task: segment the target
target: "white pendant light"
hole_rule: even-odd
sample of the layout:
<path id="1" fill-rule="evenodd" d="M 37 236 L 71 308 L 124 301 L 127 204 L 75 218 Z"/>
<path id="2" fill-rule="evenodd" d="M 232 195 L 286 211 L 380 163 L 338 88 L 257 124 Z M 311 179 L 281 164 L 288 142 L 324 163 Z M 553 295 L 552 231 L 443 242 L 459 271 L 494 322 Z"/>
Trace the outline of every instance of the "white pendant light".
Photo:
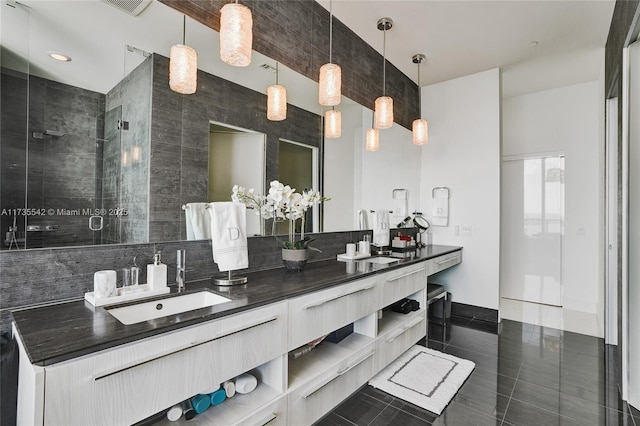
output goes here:
<path id="1" fill-rule="evenodd" d="M 394 118 L 393 117 L 393 98 L 386 96 L 386 31 L 393 27 L 393 21 L 389 18 L 380 18 L 377 23 L 377 28 L 384 32 L 383 45 L 383 95 L 375 100 L 375 128 L 379 129 L 383 129 L 392 127 Z"/>
<path id="2" fill-rule="evenodd" d="M 286 88 L 283 86 L 278 84 L 278 78 L 279 74 L 278 63 L 276 63 L 276 84 L 268 87 L 267 92 L 267 118 L 272 121 L 281 121 L 286 119 L 287 105 L 287 97 Z"/>
<path id="3" fill-rule="evenodd" d="M 337 110 L 334 109 L 326 111 L 325 116 L 325 138 L 337 138 L 341 137 L 341 112 Z"/>
<path id="4" fill-rule="evenodd" d="M 251 11 L 248 7 L 238 4 L 236 0 L 236 3 L 230 3 L 223 6 L 220 13 L 220 56 L 222 61 L 230 65 L 242 67 L 247 66 L 251 63 L 252 44 L 252 27 L 253 23 Z"/>
<path id="5" fill-rule="evenodd" d="M 413 144 L 418 145 L 423 145 L 427 144 L 428 140 L 428 122 L 424 119 L 415 119 L 412 124 Z"/>
<path id="6" fill-rule="evenodd" d="M 371 152 L 378 151 L 379 147 L 379 129 L 371 128 L 366 130 L 366 151 Z"/>
<path id="7" fill-rule="evenodd" d="M 172 90 L 178 93 L 185 94 L 191 94 L 195 93 L 197 86 L 197 54 L 195 50 L 185 44 L 186 22 L 186 15 L 183 18 L 183 44 L 172 45 L 170 52 L 169 75 L 169 85 Z"/>
<path id="8" fill-rule="evenodd" d="M 332 26 L 333 21 L 332 8 L 332 2 L 330 1 L 330 36 L 329 63 L 322 65 L 320 69 L 319 82 L 319 104 L 325 106 L 335 106 L 340 104 L 341 100 L 341 69 L 339 65 L 332 63 L 332 39 L 333 35 Z"/>
<path id="9" fill-rule="evenodd" d="M 428 124 L 426 120 L 421 118 L 417 118 L 419 119 L 414 120 L 412 124 L 413 144 L 418 146 L 428 144 Z M 418 64 L 418 77 L 419 111 L 421 111 L 421 96 L 420 75 L 420 65 L 427 57 L 423 54 L 417 54 L 412 57 L 412 62 Z"/>

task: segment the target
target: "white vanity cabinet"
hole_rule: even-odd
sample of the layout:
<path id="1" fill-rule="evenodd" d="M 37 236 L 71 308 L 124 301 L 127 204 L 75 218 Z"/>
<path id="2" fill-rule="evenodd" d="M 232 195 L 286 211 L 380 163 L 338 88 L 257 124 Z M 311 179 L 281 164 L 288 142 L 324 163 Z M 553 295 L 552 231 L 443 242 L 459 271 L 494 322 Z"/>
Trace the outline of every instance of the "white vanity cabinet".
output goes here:
<path id="1" fill-rule="evenodd" d="M 460 251 L 384 271 L 359 279 L 260 307 L 44 367 L 31 365 L 20 340 L 21 355 L 18 425 L 123 425 L 138 422 L 237 375 L 249 371 L 258 378 L 258 387 L 249 394 L 235 396 L 188 421 L 181 419 L 178 424 L 201 425 L 309 425 L 321 418 L 419 340 L 426 335 L 426 290 L 427 276 L 461 262 Z M 308 353 L 296 359 L 288 358 L 288 352 L 352 323 L 354 331 L 338 343 L 324 342 Z M 420 309 L 404 314 L 382 309 L 404 298 L 418 300 Z M 157 425 L 177 424 L 164 419 Z"/>
<path id="2" fill-rule="evenodd" d="M 135 423 L 217 384 L 275 359 L 279 361 L 286 349 L 287 303 L 282 302 L 177 331 L 56 364 L 44 368 L 44 425 L 107 425 Z"/>
<path id="3" fill-rule="evenodd" d="M 448 268 L 456 265 L 462 262 L 462 250 L 458 250 L 453 252 L 429 259 L 427 262 L 427 267 L 429 275 L 437 273 Z"/>
<path id="4" fill-rule="evenodd" d="M 292 299 L 289 302 L 289 351 L 299 347 L 319 337 L 357 320 L 375 311 L 379 303 L 378 288 L 378 276 L 373 276 Z"/>

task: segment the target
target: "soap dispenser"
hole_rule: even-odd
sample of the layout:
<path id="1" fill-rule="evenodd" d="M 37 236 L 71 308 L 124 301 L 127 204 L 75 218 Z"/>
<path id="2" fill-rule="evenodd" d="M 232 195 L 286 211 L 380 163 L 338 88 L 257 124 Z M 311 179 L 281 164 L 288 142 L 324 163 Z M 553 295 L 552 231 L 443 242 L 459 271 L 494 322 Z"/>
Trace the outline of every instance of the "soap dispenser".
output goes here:
<path id="1" fill-rule="evenodd" d="M 157 252 L 154 256 L 153 264 L 147 265 L 147 282 L 149 290 L 156 290 L 161 289 L 166 287 L 167 283 L 167 265 L 161 263 L 161 252 Z"/>

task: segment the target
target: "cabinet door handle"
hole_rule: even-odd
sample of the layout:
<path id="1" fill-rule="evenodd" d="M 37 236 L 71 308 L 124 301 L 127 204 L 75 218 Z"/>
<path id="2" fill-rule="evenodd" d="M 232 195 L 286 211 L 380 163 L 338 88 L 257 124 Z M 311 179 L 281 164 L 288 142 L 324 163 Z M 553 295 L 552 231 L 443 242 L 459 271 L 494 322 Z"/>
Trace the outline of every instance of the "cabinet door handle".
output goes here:
<path id="1" fill-rule="evenodd" d="M 419 316 L 415 318 L 412 321 L 407 324 L 400 330 L 396 332 L 391 336 L 387 339 L 385 341 L 386 343 L 390 343 L 396 339 L 398 337 L 416 325 L 423 321 L 423 316 Z"/>
<path id="2" fill-rule="evenodd" d="M 376 351 L 372 351 L 360 359 L 350 366 L 341 371 L 337 373 L 332 377 L 328 380 L 316 387 L 309 391 L 308 391 L 301 395 L 302 399 L 306 399 L 314 394 L 332 382 L 336 379 L 345 374 L 354 368 L 358 366 L 374 355 Z"/>
<path id="3" fill-rule="evenodd" d="M 424 266 L 423 268 L 410 272 L 394 277 L 390 278 L 385 281 L 390 282 L 396 281 L 402 278 L 421 272 L 426 270 L 426 268 Z"/>
<path id="4" fill-rule="evenodd" d="M 352 291 L 323 301 L 310 304 L 304 306 L 303 309 L 308 309 L 318 307 L 330 302 L 337 300 L 341 298 L 355 294 L 360 292 L 369 290 L 375 287 L 375 283 L 359 289 L 357 289 Z"/>
<path id="5" fill-rule="evenodd" d="M 273 413 L 255 424 L 263 426 L 268 424 L 277 418 L 277 413 Z"/>
<path id="6" fill-rule="evenodd" d="M 243 325 L 242 327 L 229 331 L 223 333 L 214 337 L 201 342 L 194 342 L 155 356 L 148 359 L 136 362 L 126 366 L 97 373 L 90 377 L 95 381 L 97 381 L 118 373 L 141 366 L 148 363 L 176 354 L 196 347 L 205 344 L 254 328 L 277 320 L 278 316 L 276 315 L 270 318 L 257 321 L 248 325 Z"/>

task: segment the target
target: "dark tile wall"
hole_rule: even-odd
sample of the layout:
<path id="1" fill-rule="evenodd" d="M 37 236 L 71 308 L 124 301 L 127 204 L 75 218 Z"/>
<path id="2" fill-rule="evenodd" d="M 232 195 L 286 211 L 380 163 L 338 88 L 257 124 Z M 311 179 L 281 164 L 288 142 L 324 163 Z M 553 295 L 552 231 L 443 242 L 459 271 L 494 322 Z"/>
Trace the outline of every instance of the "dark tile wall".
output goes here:
<path id="1" fill-rule="evenodd" d="M 102 128 L 102 116 L 104 112 L 104 95 L 83 89 L 32 76 L 28 77 L 28 95 L 25 91 L 26 78 L 8 74 L 3 70 L 2 122 L 3 176 L 2 200 L 8 208 L 53 209 L 53 214 L 49 213 L 42 216 L 30 216 L 26 218 L 28 225 L 55 225 L 59 229 L 49 232 L 28 232 L 27 237 L 27 248 L 83 244 L 94 244 L 94 233 L 88 229 L 86 216 L 72 213 L 77 209 L 96 208 L 96 194 L 95 167 L 97 159 L 95 140 Z M 60 131 L 66 134 L 60 137 L 48 135 L 34 138 L 34 133 L 42 134 L 46 130 Z M 2 229 L 6 231 L 11 217 L 4 215 L 2 221 Z M 24 237 L 24 217 L 19 218 L 20 237 Z M 24 107 L 24 95 L 28 96 L 28 111 Z M 25 205 L 25 188 L 29 196 Z M 5 170 L 10 178 L 5 180 Z M 62 212 L 71 211 L 71 215 Z M 6 89 L 9 96 L 4 95 Z"/>
<path id="2" fill-rule="evenodd" d="M 5 211 L 0 217 L 0 226 L 2 241 L 0 245 L 0 250 L 8 248 L 5 242 L 7 229 L 13 225 L 14 215 L 10 214 L 7 209 L 23 208 L 25 204 L 26 173 L 27 161 L 26 141 L 28 108 L 28 80 L 26 75 L 2 67 L 0 75 L 0 121 L 2 125 L 0 129 L 0 171 L 1 175 L 0 184 L 0 209 Z M 24 216 L 16 216 L 18 229 L 24 230 Z M 17 236 L 24 239 L 24 231 Z M 19 247 L 25 247 L 21 241 Z"/>
<path id="3" fill-rule="evenodd" d="M 329 61 L 329 12 L 313 0 L 292 0 L 274 1 L 246 0 L 241 3 L 252 9 L 253 23 L 253 49 L 283 64 L 313 80 L 318 82 L 320 66 Z M 383 59 L 381 55 L 341 22 L 334 18 L 333 61 L 341 66 L 343 75 L 342 94 L 366 107 L 373 109 L 375 99 L 382 95 L 383 69 Z M 412 121 L 420 116 L 417 85 L 387 60 L 386 71 L 386 93 L 394 99 L 394 116 L 395 122 L 411 130 Z M 164 3 L 208 26 L 219 32 L 220 9 L 229 0 L 159 0 Z M 393 36 L 392 29 L 387 34 L 388 38 Z M 382 48 L 382 35 L 378 47 Z M 377 24 L 371 21 L 372 26 Z"/>
<path id="4" fill-rule="evenodd" d="M 213 262 L 210 240 L 159 243 L 80 247 L 4 252 L 0 254 L 0 333 L 8 332 L 10 328 L 10 309 L 66 300 L 82 298 L 86 292 L 93 291 L 93 273 L 99 270 L 110 269 L 118 270 L 128 266 L 132 266 L 135 258 L 136 264 L 141 267 L 141 282 L 146 282 L 146 265 L 152 261 L 153 254 L 158 251 L 162 252 L 163 263 L 168 264 L 168 283 L 175 282 L 176 250 L 186 248 L 187 282 L 210 278 L 218 272 L 217 265 Z M 249 271 L 273 268 L 282 266 L 280 247 L 272 237 L 253 237 L 248 239 L 249 261 Z M 314 246 L 320 249 L 321 253 L 312 252 L 311 261 L 334 259 L 337 254 L 344 253 L 346 243 L 362 240 L 362 235 L 372 231 L 349 231 L 345 232 L 312 234 L 315 239 Z M 404 229 L 403 233 L 412 233 L 412 229 Z"/>
<path id="5" fill-rule="evenodd" d="M 149 241 L 161 241 L 184 240 L 186 235 L 182 205 L 186 203 L 207 201 L 208 177 L 209 126 L 211 120 L 267 134 L 266 171 L 267 182 L 278 178 L 278 147 L 280 139 L 286 139 L 317 147 L 322 145 L 322 117 L 291 105 L 287 109 L 287 119 L 280 122 L 266 120 L 266 96 L 260 93 L 204 72 L 198 71 L 198 88 L 194 95 L 181 95 L 170 90 L 168 83 L 169 60 L 161 55 L 154 54 L 152 118 L 151 125 L 151 140 L 149 220 Z"/>

